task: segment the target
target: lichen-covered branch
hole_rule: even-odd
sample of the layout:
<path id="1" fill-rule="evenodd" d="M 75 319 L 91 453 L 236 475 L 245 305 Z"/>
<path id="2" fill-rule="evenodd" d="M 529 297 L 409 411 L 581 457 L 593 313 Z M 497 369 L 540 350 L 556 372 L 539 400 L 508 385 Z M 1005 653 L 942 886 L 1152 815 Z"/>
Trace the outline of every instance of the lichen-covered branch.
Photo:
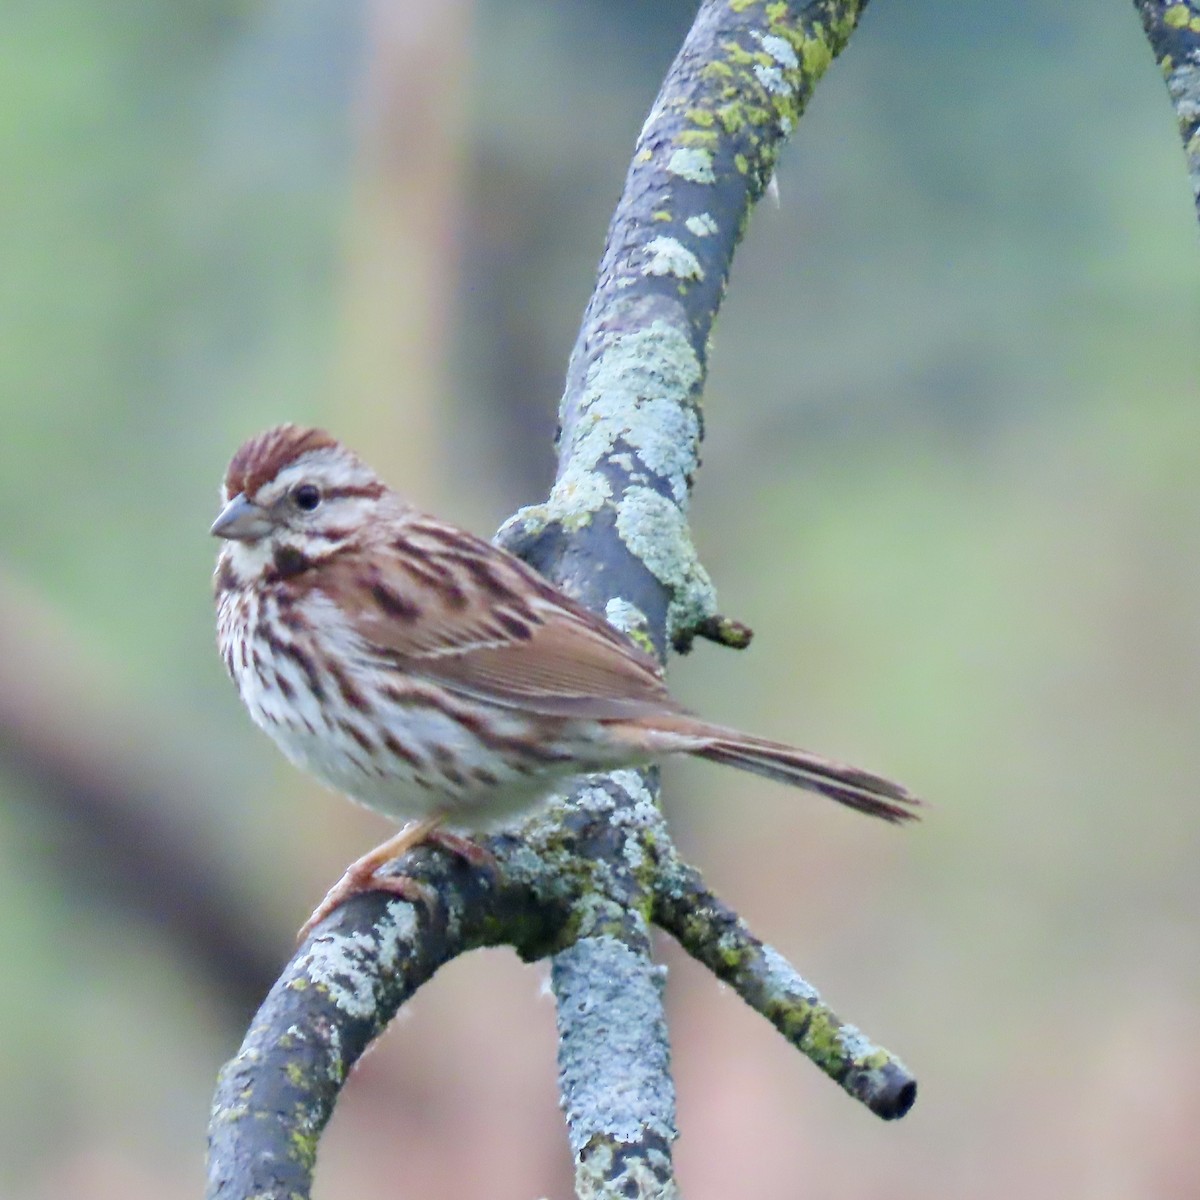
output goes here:
<path id="1" fill-rule="evenodd" d="M 666 972 L 651 962 L 647 927 L 643 926 L 638 937 L 586 936 L 554 957 L 551 980 L 558 1006 L 560 1087 L 571 1147 L 577 1163 L 576 1189 L 579 1196 L 668 1196 L 673 1190 L 670 1148 L 676 1136 L 674 1096 L 662 995 Z"/>
<path id="2" fill-rule="evenodd" d="M 656 872 L 655 922 L 677 939 L 684 949 L 730 986 L 754 1009 L 766 1017 L 786 1039 L 875 1114 L 886 1119 L 902 1118 L 916 1101 L 917 1083 L 907 1068 L 886 1050 L 871 1043 L 857 1028 L 842 1021 L 778 951 L 756 939 L 737 915 L 708 889 L 697 870 L 673 856 Z"/>
<path id="3" fill-rule="evenodd" d="M 1199 218 L 1200 214 L 1200 6 L 1193 0 L 1135 0 L 1146 34 L 1163 75 L 1175 111 L 1187 159 L 1189 175 Z"/>
<path id="4" fill-rule="evenodd" d="M 547 503 L 518 513 L 501 532 L 501 540 L 664 659 L 668 644 L 685 645 L 695 633 L 738 628 L 717 616 L 714 589 L 693 548 L 686 513 L 702 435 L 700 401 L 707 365 L 707 343 L 736 248 L 752 206 L 773 174 L 779 147 L 793 127 L 814 84 L 850 34 L 862 5 L 824 1 L 801 7 L 782 3 L 705 3 L 665 80 L 642 130 L 610 230 L 598 277 L 569 365 L 560 412 L 559 470 Z M 664 1136 L 620 1143 L 624 1154 L 614 1157 L 611 1138 L 590 1136 L 625 1119 L 610 1109 L 624 1093 L 620 1087 L 589 1090 L 584 1112 L 568 1055 L 559 1083 L 576 1155 L 576 1188 L 581 1196 L 657 1197 L 665 1194 L 674 1129 L 664 1121 Z M 622 1036 L 648 1048 L 643 1063 L 659 1067 L 657 1078 L 645 1081 L 647 1097 L 671 1094 L 665 1024 L 656 992 L 643 986 L 641 1009 L 621 1015 L 639 1022 Z M 590 1042 L 587 1029 L 576 1030 L 572 994 L 561 987 L 566 971 L 556 959 L 554 975 L 562 1043 L 589 1052 L 588 1072 L 612 1079 L 606 1046 Z M 624 940 L 622 955 L 630 978 L 650 977 L 649 945 L 639 930 Z M 590 975 L 593 989 L 605 984 L 599 961 Z M 617 808 L 637 802 L 631 794 Z"/>
<path id="5" fill-rule="evenodd" d="M 803 111 L 813 87 L 850 35 L 865 3 L 829 0 L 806 4 L 710 0 L 702 6 L 641 131 L 569 368 L 560 411 L 559 470 L 547 503 L 520 512 L 503 529 L 501 537 L 614 622 L 664 655 L 669 640 L 726 628 L 715 616 L 714 589 L 693 548 L 685 516 L 703 430 L 699 402 L 707 368 L 707 345 L 732 262 L 751 209 L 773 174 L 779 150 Z"/>
<path id="6" fill-rule="evenodd" d="M 212 1136 L 210 1197 L 308 1197 L 314 1146 L 350 1064 L 409 994 L 449 957 L 475 945 L 512 942 L 525 957 L 551 953 L 560 1042 L 560 1089 L 581 1197 L 668 1200 L 677 1195 L 670 1155 L 676 1131 L 660 968 L 650 959 L 649 928 L 657 920 L 776 1023 L 788 1038 L 881 1116 L 902 1116 L 916 1088 L 899 1064 L 835 1018 L 779 956 L 765 948 L 678 863 L 657 804 L 657 774 L 628 770 L 588 779 L 572 794 L 513 833 L 488 839 L 498 866 L 490 876 L 423 850 L 403 863 L 440 897 L 432 915 L 380 896 L 355 900 L 321 924 L 277 985 L 220 1086 Z M 707 0 L 642 129 L 569 369 L 560 411 L 559 470 L 547 502 L 518 512 L 497 538 L 657 655 L 701 635 L 731 646 L 745 645 L 750 630 L 717 612 L 713 588 L 693 549 L 686 513 L 703 431 L 700 407 L 710 334 L 737 242 L 815 83 L 845 43 L 866 1 Z M 688 919 L 689 901 L 704 910 Z"/>
<path id="7" fill-rule="evenodd" d="M 655 857 L 650 848 L 667 843 L 665 824 L 657 802 L 657 773 L 624 770 L 601 779 L 592 777 L 574 794 L 564 829 L 568 854 L 584 853 L 594 865 L 596 889 L 579 900 L 577 940 L 553 957 L 551 983 L 557 1003 L 560 1098 L 576 1163 L 576 1192 L 581 1197 L 653 1197 L 665 1200 L 675 1194 L 670 1149 L 676 1137 L 674 1090 L 662 993 L 664 971 L 651 960 L 649 931 Z M 549 834 L 551 844 L 562 841 L 558 834 Z"/>
<path id="8" fill-rule="evenodd" d="M 209 1200 L 290 1200 L 309 1196 L 317 1143 L 352 1066 L 410 995 L 449 960 L 472 947 L 509 943 L 531 959 L 547 954 L 566 926 L 566 898 L 580 886 L 580 879 L 555 872 L 549 862 L 513 840 L 495 839 L 496 872 L 475 871 L 442 850 L 420 849 L 399 860 L 403 872 L 422 883 L 437 900 L 430 908 L 373 892 L 342 905 L 299 949 L 263 1003 L 236 1056 L 222 1070 L 209 1122 Z"/>

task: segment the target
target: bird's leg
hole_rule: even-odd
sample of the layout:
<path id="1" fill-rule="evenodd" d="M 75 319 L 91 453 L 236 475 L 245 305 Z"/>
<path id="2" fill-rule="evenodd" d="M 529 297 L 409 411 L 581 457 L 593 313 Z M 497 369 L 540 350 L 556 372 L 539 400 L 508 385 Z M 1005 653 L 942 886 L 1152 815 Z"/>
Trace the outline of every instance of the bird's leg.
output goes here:
<path id="1" fill-rule="evenodd" d="M 495 867 L 495 858 L 489 851 L 468 839 L 441 829 L 444 814 L 434 814 L 405 826 L 395 834 L 353 862 L 330 890 L 299 931 L 298 940 L 303 941 L 313 928 L 349 899 L 364 892 L 383 891 L 397 895 L 410 902 L 432 906 L 434 898 L 429 889 L 409 876 L 379 873 L 381 866 L 423 843 L 432 843 L 462 858 L 474 867 Z"/>
<path id="2" fill-rule="evenodd" d="M 426 841 L 439 846 L 448 852 L 460 857 L 472 867 L 493 870 L 497 867 L 496 859 L 490 850 L 470 839 L 441 828 L 433 828 L 426 837 Z"/>
<path id="3" fill-rule="evenodd" d="M 303 941 L 314 927 L 349 899 L 364 892 L 383 891 L 392 893 L 414 903 L 430 904 L 433 899 L 428 889 L 408 876 L 379 874 L 379 869 L 387 862 L 405 853 L 430 837 L 443 819 L 439 813 L 409 824 L 353 862 L 328 892 L 298 933 L 298 940 Z"/>

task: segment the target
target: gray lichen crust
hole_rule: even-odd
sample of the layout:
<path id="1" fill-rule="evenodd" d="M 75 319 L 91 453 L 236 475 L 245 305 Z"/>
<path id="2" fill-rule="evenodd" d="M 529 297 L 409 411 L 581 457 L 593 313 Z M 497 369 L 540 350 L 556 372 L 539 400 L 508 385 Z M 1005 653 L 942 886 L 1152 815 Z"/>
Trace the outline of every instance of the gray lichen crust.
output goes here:
<path id="1" fill-rule="evenodd" d="M 560 1089 L 572 1147 L 578 1157 L 590 1144 L 630 1145 L 651 1137 L 667 1145 L 676 1138 L 673 1083 L 668 1069 L 667 1033 L 661 1005 L 665 968 L 654 966 L 647 957 L 613 936 L 585 937 L 554 957 L 552 979 L 558 1005 Z"/>

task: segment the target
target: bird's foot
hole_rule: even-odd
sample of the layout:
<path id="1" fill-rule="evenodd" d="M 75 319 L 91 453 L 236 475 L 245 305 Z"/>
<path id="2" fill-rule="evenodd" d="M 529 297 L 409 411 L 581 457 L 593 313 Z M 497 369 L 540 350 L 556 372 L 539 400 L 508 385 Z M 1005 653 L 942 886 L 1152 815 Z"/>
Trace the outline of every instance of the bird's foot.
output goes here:
<path id="1" fill-rule="evenodd" d="M 300 929 L 297 940 L 304 941 L 317 925 L 353 896 L 375 891 L 389 892 L 412 903 L 432 908 L 436 898 L 431 889 L 407 875 L 382 873 L 381 867 L 421 844 L 433 844 L 461 858 L 473 867 L 494 871 L 497 865 L 494 855 L 484 847 L 469 839 L 440 828 L 441 816 L 431 816 L 410 824 L 351 864 Z"/>

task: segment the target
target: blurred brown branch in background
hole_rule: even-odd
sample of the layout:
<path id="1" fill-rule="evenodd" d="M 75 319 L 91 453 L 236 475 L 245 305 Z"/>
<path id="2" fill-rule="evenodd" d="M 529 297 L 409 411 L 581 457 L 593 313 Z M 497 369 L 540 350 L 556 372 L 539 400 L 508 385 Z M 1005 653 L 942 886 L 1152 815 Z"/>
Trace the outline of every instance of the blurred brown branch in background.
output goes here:
<path id="1" fill-rule="evenodd" d="M 445 377 L 458 277 L 458 239 L 464 190 L 467 73 L 461 67 L 469 52 L 472 0 L 453 0 L 433 6 L 398 5 L 387 0 L 369 0 L 365 7 L 366 30 L 364 74 L 355 108 L 355 165 L 348 219 L 341 336 L 343 361 L 338 382 L 338 433 L 350 445 L 371 446 L 373 462 L 385 477 L 405 480 L 406 492 L 431 506 L 452 492 L 436 469 L 447 434 L 447 411 L 451 382 Z M 397 384 L 403 387 L 403 404 L 397 402 Z"/>
<path id="2" fill-rule="evenodd" d="M 233 1021 L 242 1021 L 262 999 L 277 972 L 277 931 L 268 928 L 212 823 L 214 772 L 184 750 L 183 732 L 119 694 L 117 669 L 106 665 L 45 598 L 17 581 L 0 563 L 0 766 L 18 778 L 51 821 L 53 852 L 65 886 L 84 894 L 103 893 L 171 942 L 182 961 L 198 963 Z"/>

